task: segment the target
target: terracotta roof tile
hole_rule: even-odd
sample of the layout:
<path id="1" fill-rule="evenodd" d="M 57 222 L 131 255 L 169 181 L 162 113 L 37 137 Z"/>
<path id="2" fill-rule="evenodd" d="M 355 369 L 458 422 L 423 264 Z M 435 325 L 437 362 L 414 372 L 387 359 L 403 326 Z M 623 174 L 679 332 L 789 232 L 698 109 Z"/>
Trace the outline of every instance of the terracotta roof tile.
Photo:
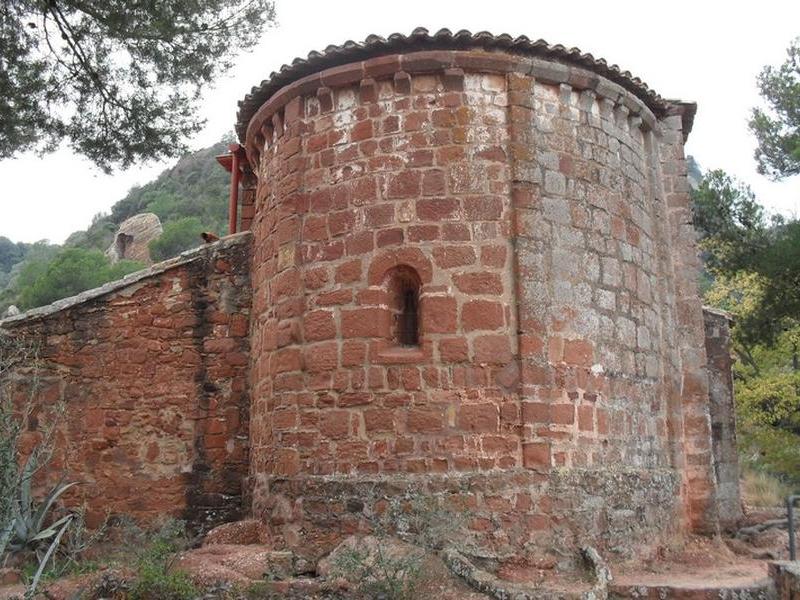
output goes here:
<path id="1" fill-rule="evenodd" d="M 507 34 L 495 35 L 485 31 L 474 33 L 463 29 L 454 33 L 447 29 L 441 29 L 432 35 L 426 28 L 416 28 L 408 35 L 394 33 L 385 38 L 377 35 L 370 35 L 361 43 L 349 40 L 340 45 L 330 45 L 321 52 L 311 51 L 305 59 L 295 58 L 290 65 L 284 65 L 254 88 L 239 103 L 236 127 L 240 140 L 244 140 L 249 121 L 256 112 L 273 94 L 286 85 L 307 75 L 329 68 L 386 54 L 423 50 L 445 49 L 450 50 L 468 49 L 503 50 L 513 53 L 537 57 L 588 69 L 616 83 L 635 95 L 659 116 L 675 111 L 681 112 L 684 119 L 684 135 L 691 128 L 695 105 L 665 100 L 647 86 L 642 80 L 614 64 L 610 65 L 604 59 L 595 57 L 576 48 L 567 48 L 561 44 L 551 45 L 541 39 L 534 41 L 523 35 L 514 38 Z"/>

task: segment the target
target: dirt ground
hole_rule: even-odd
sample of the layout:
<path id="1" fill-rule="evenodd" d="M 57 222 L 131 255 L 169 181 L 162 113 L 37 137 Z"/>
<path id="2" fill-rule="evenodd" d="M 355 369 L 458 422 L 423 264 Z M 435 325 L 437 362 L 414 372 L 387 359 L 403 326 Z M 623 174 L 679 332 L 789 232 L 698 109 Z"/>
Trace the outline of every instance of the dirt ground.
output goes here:
<path id="1" fill-rule="evenodd" d="M 631 562 L 613 565 L 614 585 L 624 586 L 639 585 L 658 587 L 663 586 L 704 589 L 709 588 L 744 587 L 765 580 L 767 576 L 767 563 L 763 561 L 736 554 L 728 547 L 723 539 L 711 539 L 699 537 L 691 537 L 684 544 L 667 549 L 656 558 L 645 562 Z"/>
<path id="2" fill-rule="evenodd" d="M 638 586 L 695 589 L 748 587 L 761 584 L 767 580 L 767 559 L 786 559 L 788 554 L 788 532 L 779 524 L 785 513 L 779 509 L 748 509 L 737 534 L 732 533 L 716 538 L 694 536 L 677 541 L 673 545 L 664 548 L 652 559 L 609 564 L 613 577 L 612 587 Z M 200 583 L 209 583 L 209 575 L 218 576 L 244 587 L 262 579 L 264 559 L 270 548 L 264 544 L 252 543 L 237 545 L 206 546 L 188 553 L 180 565 Z M 551 565 L 532 565 L 516 563 L 512 561 L 492 570 L 499 580 L 531 588 L 545 586 L 550 590 L 571 594 L 588 590 L 592 583 L 588 579 L 556 574 Z M 480 600 L 489 597 L 470 588 L 466 582 L 451 572 L 438 555 L 430 554 L 425 560 L 415 598 L 445 600 Z M 355 596 L 346 587 L 320 586 L 324 578 L 306 577 L 267 584 L 263 598 L 341 599 Z M 115 573 L 108 569 L 92 574 L 59 580 L 46 586 L 47 598 L 54 600 L 71 600 L 79 589 L 91 589 L 93 581 Z M 25 588 L 19 584 L 0 585 L 0 600 L 23 596 Z"/>

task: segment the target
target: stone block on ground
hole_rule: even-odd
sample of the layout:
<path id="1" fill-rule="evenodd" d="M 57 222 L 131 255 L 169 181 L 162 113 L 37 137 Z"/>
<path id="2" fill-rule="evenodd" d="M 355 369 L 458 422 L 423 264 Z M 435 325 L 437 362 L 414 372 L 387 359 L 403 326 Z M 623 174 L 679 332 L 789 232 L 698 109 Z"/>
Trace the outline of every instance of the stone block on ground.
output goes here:
<path id="1" fill-rule="evenodd" d="M 204 546 L 224 544 L 249 545 L 256 544 L 269 544 L 270 540 L 269 532 L 266 524 L 259 520 L 253 519 L 246 519 L 248 520 L 237 521 L 220 525 L 214 528 L 207 533 L 203 541 Z"/>
<path id="2" fill-rule="evenodd" d="M 184 552 L 177 561 L 176 568 L 186 571 L 197 585 L 211 585 L 215 583 L 224 582 L 247 585 L 264 579 L 273 553 L 271 547 L 260 545 L 215 544 Z"/>

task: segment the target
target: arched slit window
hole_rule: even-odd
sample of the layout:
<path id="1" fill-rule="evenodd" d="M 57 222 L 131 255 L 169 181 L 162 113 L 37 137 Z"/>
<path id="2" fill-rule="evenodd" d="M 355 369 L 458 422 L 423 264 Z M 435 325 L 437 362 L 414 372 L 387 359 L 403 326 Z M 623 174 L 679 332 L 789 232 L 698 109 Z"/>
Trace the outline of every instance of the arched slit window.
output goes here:
<path id="1" fill-rule="evenodd" d="M 387 275 L 388 282 L 389 302 L 393 320 L 393 328 L 392 335 L 395 345 L 407 347 L 419 347 L 419 336 L 420 328 L 419 309 L 420 281 L 419 277 L 414 269 L 404 264 L 391 269 Z"/>
<path id="2" fill-rule="evenodd" d="M 398 333 L 398 340 L 400 345 L 411 346 L 418 345 L 419 340 L 418 327 L 418 290 L 410 289 L 405 289 L 402 300 L 403 304 L 402 310 L 399 316 Z"/>

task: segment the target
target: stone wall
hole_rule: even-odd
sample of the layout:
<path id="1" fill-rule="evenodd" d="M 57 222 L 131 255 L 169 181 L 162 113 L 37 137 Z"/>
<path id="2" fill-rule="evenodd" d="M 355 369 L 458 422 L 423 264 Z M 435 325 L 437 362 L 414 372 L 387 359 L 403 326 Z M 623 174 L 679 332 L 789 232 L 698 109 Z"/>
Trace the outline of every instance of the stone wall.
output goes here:
<path id="1" fill-rule="evenodd" d="M 690 327 L 703 317 L 694 280 L 697 250 L 679 218 L 685 205 L 682 117 L 655 114 L 636 97 L 594 75 L 582 78 L 563 66 L 494 53 L 446 51 L 385 56 L 333 68 L 281 90 L 255 114 L 246 144 L 258 181 L 254 214 L 254 285 L 252 463 L 254 509 L 291 543 L 316 534 L 328 544 L 348 526 L 333 519 L 320 494 L 311 500 L 307 491 L 328 488 L 362 511 L 370 504 L 364 491 L 374 484 L 401 494 L 411 480 L 429 491 L 461 481 L 461 497 L 469 497 L 479 515 L 470 526 L 487 551 L 523 554 L 533 546 L 562 557 L 588 538 L 622 556 L 652 548 L 680 528 L 715 529 L 707 398 L 702 331 Z M 400 344 L 395 333 L 399 290 L 413 279 L 419 291 L 419 344 Z M 487 493 L 472 486 L 475 481 L 492 482 Z M 609 533 L 626 521 L 625 535 Z M 647 508 L 658 497 L 658 515 Z"/>
<path id="2" fill-rule="evenodd" d="M 726 313 L 705 307 L 704 312 L 705 330 L 706 336 L 705 343 L 708 360 L 709 391 L 712 433 L 712 447 L 715 461 L 714 465 L 717 484 L 717 495 L 716 502 L 720 523 L 723 527 L 734 526 L 741 520 L 742 512 L 740 489 L 734 394 L 732 370 L 731 337 L 730 327 L 731 317 Z"/>
<path id="3" fill-rule="evenodd" d="M 250 166 L 243 183 L 241 226 L 252 229 L 79 297 L 3 322 L 4 329 L 42 342 L 44 403 L 64 402 L 68 415 L 59 428 L 60 460 L 79 485 L 72 500 L 86 500 L 95 518 L 104 510 L 148 518 L 168 512 L 205 524 L 249 510 L 269 524 L 274 544 L 317 559 L 350 532 L 364 530 L 389 499 L 427 498 L 465 518 L 459 539 L 479 556 L 571 567 L 587 543 L 614 559 L 647 556 L 687 531 L 712 532 L 733 517 L 738 496 L 727 323 L 702 310 L 696 284 L 699 263 L 691 223 L 683 145 L 693 114 L 687 105 L 663 101 L 625 73 L 582 55 L 580 66 L 555 61 L 567 51 L 519 41 L 530 53 L 471 48 L 462 41 L 429 40 L 435 50 L 414 52 L 419 34 L 396 54 L 364 55 L 349 64 L 342 54 L 321 70 L 291 82 L 288 66 L 260 107 L 251 106 L 245 143 Z M 27 438 L 34 441 L 41 426 L 35 418 Z"/>
<path id="4" fill-rule="evenodd" d="M 57 478 L 62 467 L 66 481 L 79 481 L 67 501 L 72 504 L 86 503 L 90 522 L 96 523 L 107 514 L 132 516 L 149 522 L 168 514 L 185 518 L 199 526 L 236 517 L 242 512 L 248 456 L 249 400 L 248 385 L 250 285 L 249 280 L 250 236 L 249 232 L 209 245 L 74 298 L 3 321 L 0 326 L 12 335 L 24 336 L 40 347 L 41 367 L 38 371 L 40 403 L 24 439 L 28 449 L 38 438 L 51 407 L 62 402 L 65 410 L 56 433 L 58 451 L 50 474 Z M 22 389 L 29 384 L 34 373 L 19 371 L 15 380 Z"/>
<path id="5" fill-rule="evenodd" d="M 408 78 L 406 93 L 396 93 L 393 82 L 339 90 L 326 100 L 315 97 L 292 103 L 296 116 L 283 121 L 284 135 L 262 162 L 261 181 L 277 183 L 261 186 L 256 208 L 254 298 L 257 332 L 253 354 L 259 362 L 254 378 L 253 470 L 261 484 L 263 474 L 308 474 L 457 471 L 515 467 L 521 464 L 516 424 L 520 406 L 513 387 L 514 322 L 507 164 L 505 160 L 505 111 L 495 103 L 504 86 L 503 77 L 479 76 L 462 78 L 445 105 L 430 100 L 440 95 L 442 80 L 432 76 Z M 393 272 L 401 264 L 419 279 L 420 344 L 406 349 L 392 339 Z M 361 103 L 358 94 L 373 96 L 372 103 Z M 510 386 L 497 382 L 504 374 Z M 481 139 L 469 139 L 478 130 Z"/>

